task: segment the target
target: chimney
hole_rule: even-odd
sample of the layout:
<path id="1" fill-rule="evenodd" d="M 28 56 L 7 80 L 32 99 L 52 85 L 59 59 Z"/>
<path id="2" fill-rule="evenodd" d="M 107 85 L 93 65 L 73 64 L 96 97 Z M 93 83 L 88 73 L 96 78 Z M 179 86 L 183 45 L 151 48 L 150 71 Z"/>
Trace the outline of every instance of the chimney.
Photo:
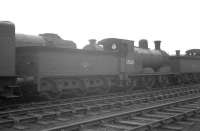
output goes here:
<path id="1" fill-rule="evenodd" d="M 180 56 L 180 50 L 176 50 L 176 56 Z"/>
<path id="2" fill-rule="evenodd" d="M 96 39 L 89 39 L 89 44 L 91 45 L 95 45 L 96 43 Z"/>
<path id="3" fill-rule="evenodd" d="M 129 48 L 128 46 L 128 50 L 133 51 L 134 49 L 134 41 L 132 40 L 130 40 L 128 44 Z"/>
<path id="4" fill-rule="evenodd" d="M 146 39 L 142 39 L 140 40 L 139 41 L 139 47 L 144 49 L 148 49 L 148 41 Z"/>
<path id="5" fill-rule="evenodd" d="M 155 46 L 155 50 L 160 50 L 161 41 L 159 40 L 155 40 L 157 41 L 154 41 Z"/>

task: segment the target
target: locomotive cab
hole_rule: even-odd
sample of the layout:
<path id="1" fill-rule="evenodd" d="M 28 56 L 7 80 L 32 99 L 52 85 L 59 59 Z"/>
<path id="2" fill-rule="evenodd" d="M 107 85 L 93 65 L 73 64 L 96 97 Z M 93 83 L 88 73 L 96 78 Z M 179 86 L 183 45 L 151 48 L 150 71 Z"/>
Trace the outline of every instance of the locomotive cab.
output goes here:
<path id="1" fill-rule="evenodd" d="M 200 56 L 200 49 L 190 49 L 192 50 L 187 50 L 185 55 L 188 56 Z"/>
<path id="2" fill-rule="evenodd" d="M 105 51 L 118 52 L 119 54 L 125 56 L 123 55 L 127 55 L 128 51 L 132 50 L 134 46 L 134 41 L 121 39 L 113 38 L 106 38 L 108 39 L 104 39 L 98 42 L 98 45 L 102 45 Z"/>

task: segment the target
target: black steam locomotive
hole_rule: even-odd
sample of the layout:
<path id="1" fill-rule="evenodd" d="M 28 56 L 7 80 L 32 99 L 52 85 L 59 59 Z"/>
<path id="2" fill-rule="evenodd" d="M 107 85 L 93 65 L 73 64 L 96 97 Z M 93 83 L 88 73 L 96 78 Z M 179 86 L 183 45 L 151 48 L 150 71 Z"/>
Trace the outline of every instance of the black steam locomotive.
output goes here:
<path id="1" fill-rule="evenodd" d="M 161 50 L 160 45 L 161 41 L 155 41 L 155 49 L 148 49 L 148 41 L 144 39 L 139 41 L 139 47 L 134 46 L 134 41 L 130 40 L 111 38 L 104 39 L 96 43 L 104 49 L 102 50 L 89 50 L 77 49 L 76 45 L 73 41 L 65 40 L 55 34 L 46 33 L 35 36 L 20 34 L 16 34 L 14 24 L 10 22 L 0 22 L 0 37 L 1 49 L 0 61 L 1 59 L 0 68 L 1 81 L 0 88 L 0 96 L 5 97 L 13 97 L 17 96 L 24 97 L 28 97 L 32 96 L 50 98 L 83 96 L 97 94 L 102 94 L 114 92 L 121 92 L 132 91 L 142 89 L 150 90 L 156 88 L 167 88 L 173 85 L 200 83 L 200 59 L 198 50 L 190 50 L 182 57 L 178 51 L 176 56 L 169 56 L 165 51 Z"/>

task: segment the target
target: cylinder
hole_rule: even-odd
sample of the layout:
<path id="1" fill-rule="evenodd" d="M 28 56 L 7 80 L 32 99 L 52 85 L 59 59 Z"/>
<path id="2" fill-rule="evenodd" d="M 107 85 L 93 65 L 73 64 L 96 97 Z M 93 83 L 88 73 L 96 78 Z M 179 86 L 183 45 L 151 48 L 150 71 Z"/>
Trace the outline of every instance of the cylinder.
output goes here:
<path id="1" fill-rule="evenodd" d="M 180 50 L 176 50 L 176 56 L 180 56 Z"/>

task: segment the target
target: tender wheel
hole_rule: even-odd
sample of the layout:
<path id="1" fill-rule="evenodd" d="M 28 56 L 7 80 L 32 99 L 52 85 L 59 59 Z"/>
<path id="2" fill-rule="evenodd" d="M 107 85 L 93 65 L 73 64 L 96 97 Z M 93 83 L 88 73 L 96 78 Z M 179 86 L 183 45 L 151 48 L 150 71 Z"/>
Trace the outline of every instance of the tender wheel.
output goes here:
<path id="1" fill-rule="evenodd" d="M 152 90 L 154 88 L 155 84 L 155 78 L 151 76 L 149 77 L 147 77 L 144 82 L 145 84 L 145 88 L 149 90 Z"/>
<path id="2" fill-rule="evenodd" d="M 57 95 L 53 95 L 59 92 L 58 91 L 56 88 L 56 85 L 53 80 L 50 80 L 44 79 L 42 80 L 41 81 L 40 88 L 39 93 L 40 91 L 40 96 L 45 97 L 48 99 L 53 99 L 57 98 Z"/>

